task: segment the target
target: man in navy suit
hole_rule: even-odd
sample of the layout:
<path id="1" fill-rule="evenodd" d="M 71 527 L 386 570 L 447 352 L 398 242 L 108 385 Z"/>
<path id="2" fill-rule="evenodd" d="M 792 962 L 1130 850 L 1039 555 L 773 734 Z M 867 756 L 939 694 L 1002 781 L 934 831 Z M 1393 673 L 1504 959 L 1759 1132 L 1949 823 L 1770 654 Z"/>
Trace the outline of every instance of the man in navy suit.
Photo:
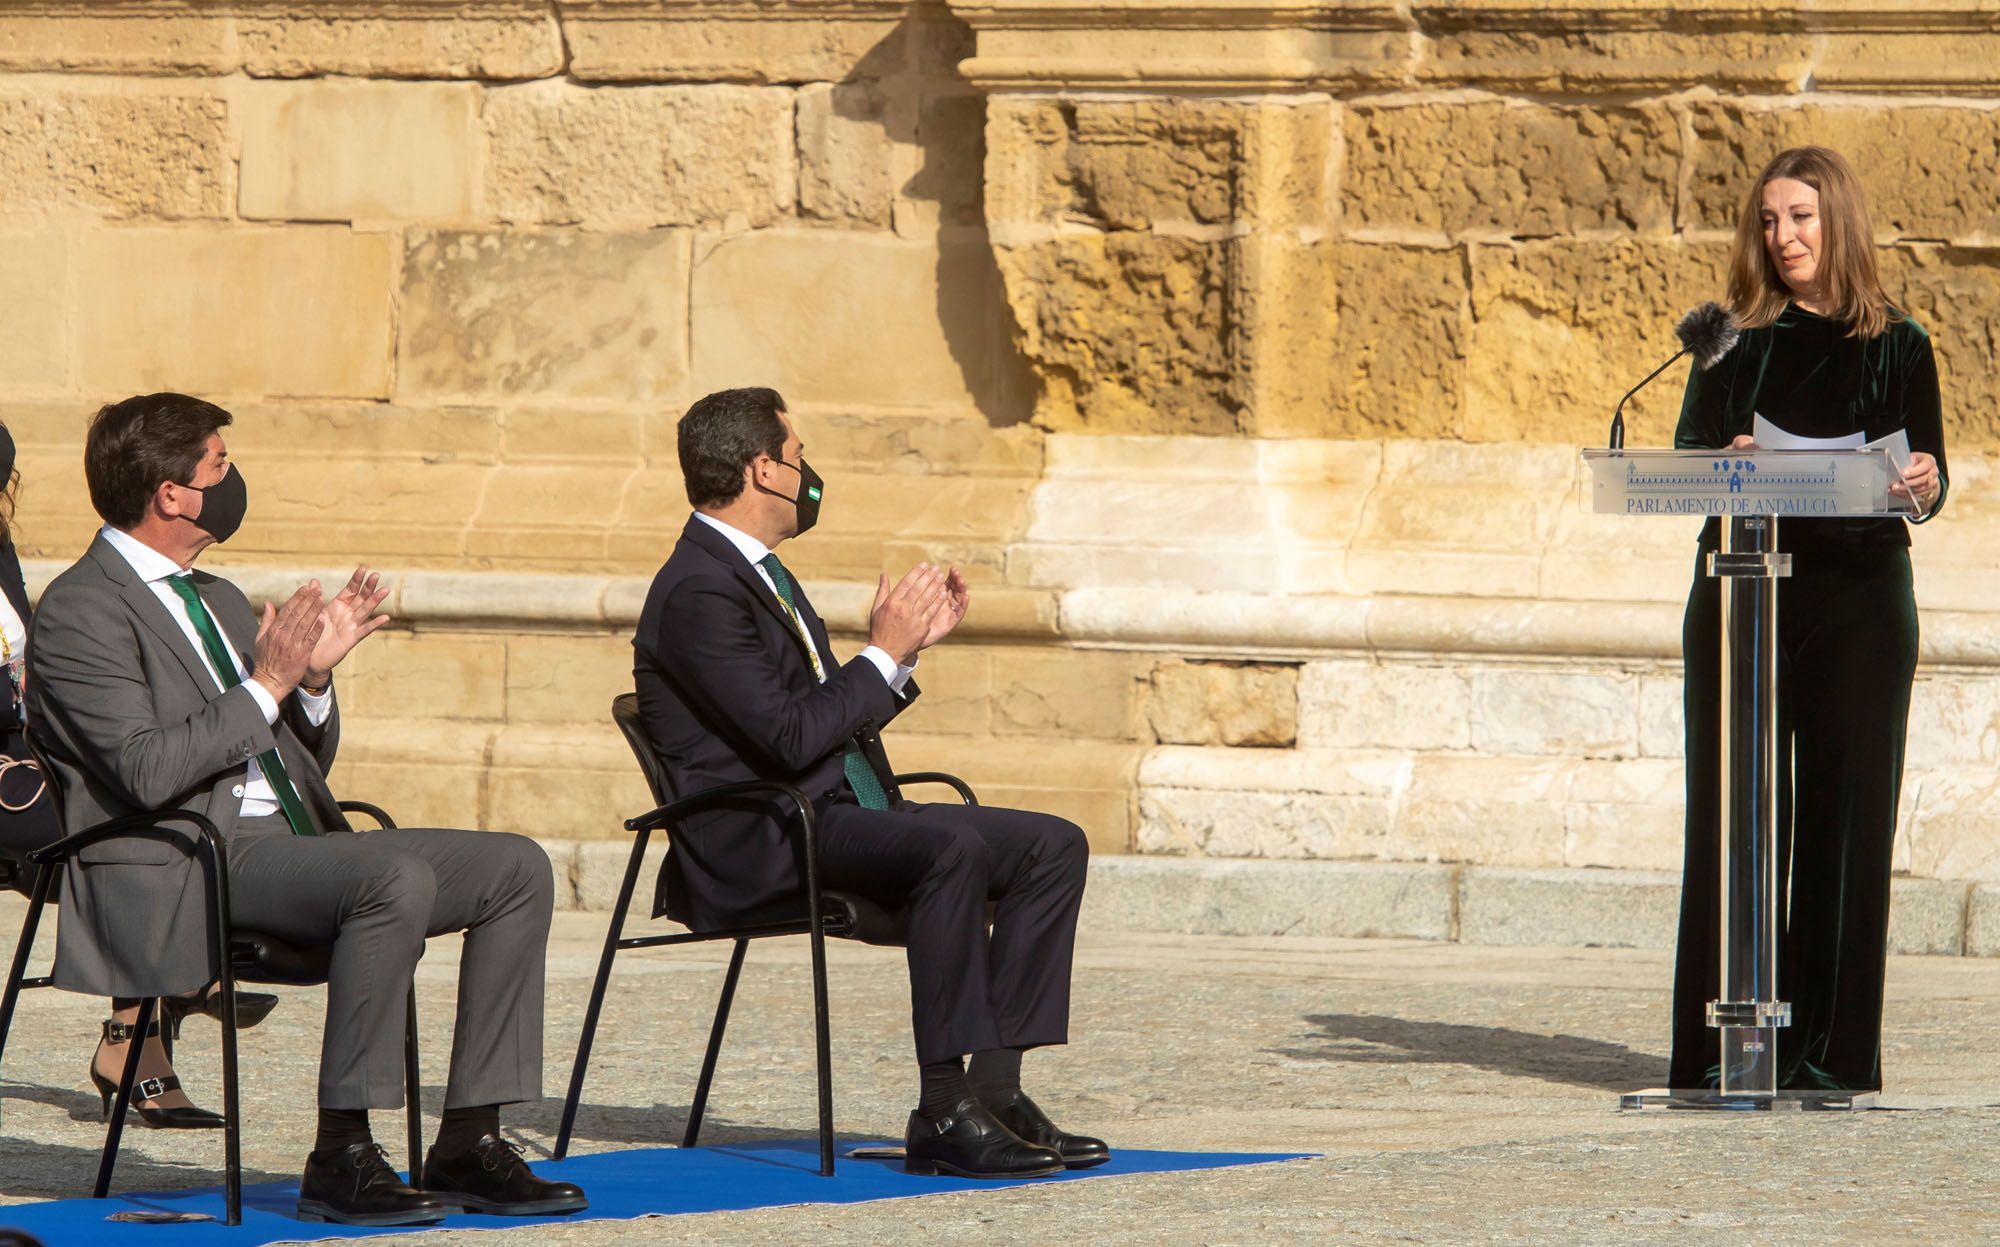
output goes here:
<path id="1" fill-rule="evenodd" d="M 1066 1042 L 1074 930 L 1085 881 L 1087 842 L 1078 827 L 1054 816 L 992 807 L 910 802 L 897 791 L 878 732 L 919 694 L 912 675 L 919 653 L 947 637 L 967 612 L 970 591 L 961 573 L 921 563 L 893 586 L 882 576 L 870 614 L 868 646 L 845 664 L 836 663 L 824 624 L 772 548 L 814 526 L 825 485 L 804 459 L 802 440 L 775 390 L 754 388 L 717 392 L 696 402 L 678 424 L 678 451 L 693 514 L 648 594 L 634 642 L 636 693 L 651 737 L 680 792 L 748 779 L 783 780 L 807 795 L 816 807 L 822 885 L 910 911 L 908 957 L 921 1095 L 908 1123 L 906 1168 L 980 1178 L 1046 1175 L 1107 1160 L 1104 1142 L 1060 1131 L 1020 1088 L 1022 1051 Z M 663 911 L 699 930 L 797 914 L 800 870 L 778 808 L 767 804 L 701 815 L 674 839 L 661 897 Z"/>

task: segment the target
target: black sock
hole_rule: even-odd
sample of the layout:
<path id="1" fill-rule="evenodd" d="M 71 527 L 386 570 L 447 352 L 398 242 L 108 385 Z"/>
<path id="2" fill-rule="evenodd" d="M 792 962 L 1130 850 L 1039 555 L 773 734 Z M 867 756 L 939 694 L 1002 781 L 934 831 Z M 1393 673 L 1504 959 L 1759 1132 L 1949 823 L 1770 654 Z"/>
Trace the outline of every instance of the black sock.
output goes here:
<path id="1" fill-rule="evenodd" d="M 1019 1093 L 1021 1089 L 1020 1078 L 1022 1050 L 1017 1048 L 996 1048 L 976 1052 L 972 1055 L 967 1072 L 968 1083 L 972 1091 L 990 1106 Z"/>
<path id="2" fill-rule="evenodd" d="M 447 1156 L 462 1155 L 472 1150 L 482 1136 L 490 1134 L 497 1137 L 499 1133 L 499 1116 L 498 1105 L 479 1105 L 444 1109 L 433 1149 Z"/>
<path id="3" fill-rule="evenodd" d="M 936 1119 L 948 1113 L 970 1094 L 962 1058 L 955 1057 L 948 1060 L 920 1065 L 921 1089 L 917 1112 L 923 1117 Z"/>
<path id="4" fill-rule="evenodd" d="M 333 1150 L 373 1142 L 366 1109 L 330 1109 L 322 1107 L 318 1111 L 317 1133 L 314 1147 L 316 1151 Z"/>

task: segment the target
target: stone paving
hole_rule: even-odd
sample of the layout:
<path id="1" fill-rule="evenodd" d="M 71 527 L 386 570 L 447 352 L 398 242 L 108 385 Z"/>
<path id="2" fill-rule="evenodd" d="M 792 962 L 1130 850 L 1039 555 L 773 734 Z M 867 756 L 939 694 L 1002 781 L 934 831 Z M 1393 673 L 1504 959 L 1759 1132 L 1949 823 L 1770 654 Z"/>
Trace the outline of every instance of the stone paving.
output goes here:
<path id="1" fill-rule="evenodd" d="M 1664 1071 L 1668 956 L 1660 951 L 1483 947 L 1411 941 L 1092 934 L 1079 951 L 1074 1046 L 1028 1059 L 1031 1086 L 1060 1119 L 1133 1147 L 1313 1151 L 1323 1159 L 1188 1175 L 1140 1176 L 837 1208 L 804 1207 L 491 1233 L 449 1231 L 372 1241 L 442 1247 L 481 1242 L 603 1247 L 614 1244 L 934 1241 L 1146 1244 L 1670 1242 L 1987 1242 L 2000 1235 L 2000 1202 L 1991 1157 L 2000 1145 L 2000 962 L 1901 957 L 1891 963 L 1884 1110 L 1851 1116 L 1620 1115 L 1616 1092 L 1657 1082 Z M 617 974 L 579 1126 L 579 1150 L 664 1145 L 677 1139 L 723 959 L 719 949 L 628 954 Z M 8 1202 L 84 1194 L 101 1129 L 82 1071 L 100 1007 L 79 997 L 42 991 L 27 996 L 5 1066 L 0 1183 Z M 813 1113 L 803 941 L 754 948 L 711 1108 L 713 1142 L 808 1135 Z M 913 1097 L 904 983 L 896 952 L 836 944 L 832 968 L 838 1124 L 848 1140 L 896 1133 Z M 323 996 L 304 989 L 244 1041 L 247 1181 L 293 1176 L 310 1140 L 312 1069 Z M 562 914 L 552 942 L 547 1102 L 509 1115 L 509 1128 L 532 1153 L 550 1144 L 604 918 Z M 220 1137 L 132 1129 L 118 1175 L 120 1189 L 207 1184 L 218 1179 Z M 440 1095 L 456 947 L 438 940 L 420 972 L 429 1096 Z M 182 1069 L 202 1103 L 217 1103 L 214 1031 L 202 1028 L 183 1042 Z M 0 903 L 0 932 L 12 939 L 22 907 Z"/>

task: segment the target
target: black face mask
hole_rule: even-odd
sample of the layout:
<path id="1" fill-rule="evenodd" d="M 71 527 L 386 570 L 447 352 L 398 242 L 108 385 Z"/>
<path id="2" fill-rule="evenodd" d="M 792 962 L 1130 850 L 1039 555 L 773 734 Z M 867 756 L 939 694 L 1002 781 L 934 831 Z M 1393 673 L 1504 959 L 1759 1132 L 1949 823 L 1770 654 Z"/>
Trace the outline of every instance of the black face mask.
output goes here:
<path id="1" fill-rule="evenodd" d="M 815 525 L 819 516 L 824 481 L 812 468 L 802 455 L 797 466 L 778 458 L 773 460 L 800 473 L 801 483 L 799 493 L 791 499 L 796 505 L 798 524 L 794 536 L 802 535 Z M 760 491 L 781 497 L 785 496 L 759 486 Z"/>
<path id="2" fill-rule="evenodd" d="M 204 494 L 202 513 L 190 521 L 212 536 L 219 543 L 226 542 L 241 526 L 247 510 L 247 488 L 240 469 L 231 463 L 222 479 L 208 487 L 182 486 Z"/>

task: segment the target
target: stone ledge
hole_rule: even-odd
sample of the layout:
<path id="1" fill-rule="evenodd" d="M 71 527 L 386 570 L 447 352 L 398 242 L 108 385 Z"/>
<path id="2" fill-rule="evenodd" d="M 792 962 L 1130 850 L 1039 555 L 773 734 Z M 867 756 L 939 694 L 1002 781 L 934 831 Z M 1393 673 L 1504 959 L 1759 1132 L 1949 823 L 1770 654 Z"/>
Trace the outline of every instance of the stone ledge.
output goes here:
<path id="1" fill-rule="evenodd" d="M 1664 872 L 1461 867 L 1444 864 L 1313 863 L 1104 855 L 1093 858 L 1081 924 L 1085 930 L 1259 936 L 1281 935 L 1429 940 L 1505 946 L 1672 947 L 1678 915 L 1678 879 Z M 1892 881 L 1891 954 L 2000 957 L 2000 885 L 1899 877 Z M 631 854 L 628 838 L 615 841 L 542 840 L 556 869 L 558 910 L 609 911 Z M 663 849 L 656 836 L 642 864 L 627 929 L 645 922 Z"/>

